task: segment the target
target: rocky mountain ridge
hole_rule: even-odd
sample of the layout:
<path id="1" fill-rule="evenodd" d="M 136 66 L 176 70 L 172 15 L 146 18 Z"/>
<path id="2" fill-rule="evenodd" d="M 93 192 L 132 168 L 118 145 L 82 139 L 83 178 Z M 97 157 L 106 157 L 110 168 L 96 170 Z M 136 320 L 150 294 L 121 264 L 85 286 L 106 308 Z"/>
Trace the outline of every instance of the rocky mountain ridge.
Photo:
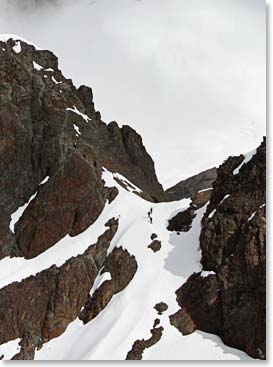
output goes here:
<path id="1" fill-rule="evenodd" d="M 215 167 L 210 169 L 206 170 L 184 180 L 171 187 L 164 192 L 166 192 L 167 200 L 180 200 L 184 198 L 189 198 L 195 195 L 199 191 L 211 188 L 211 187 L 217 176 L 217 170 Z"/>
<path id="2" fill-rule="evenodd" d="M 179 184 L 165 193 L 157 179 L 153 162 L 146 150 L 139 135 L 129 126 L 119 127 L 115 121 L 105 125 L 94 106 L 92 90 L 84 85 L 78 88 L 59 71 L 57 57 L 49 51 L 41 50 L 17 37 L 0 37 L 0 211 L 0 354 L 5 359 L 93 359 L 165 359 L 167 350 L 171 351 L 170 359 L 186 359 L 186 352 L 194 359 L 196 348 L 204 346 L 205 341 L 196 341 L 196 334 L 188 335 L 197 329 L 219 335 L 226 344 L 245 351 L 254 358 L 265 359 L 265 142 L 248 158 L 242 156 L 229 158 L 220 168 L 209 170 Z M 221 358 L 249 358 L 244 354 L 226 347 L 219 341 L 206 343 L 206 349 L 213 360 L 222 349 Z M 177 329 L 192 340 L 192 350 L 186 347 Z M 156 312 L 161 304 L 163 312 Z"/>
<path id="3" fill-rule="evenodd" d="M 94 107 L 92 92 L 90 88 L 83 86 L 76 89 L 71 80 L 64 77 L 58 67 L 58 60 L 52 52 L 44 50 L 38 50 L 33 46 L 19 40 L 10 39 L 6 42 L 0 41 L 0 53 L 1 57 L 0 76 L 1 81 L 0 100 L 1 109 L 0 124 L 1 137 L 0 144 L 1 159 L 0 174 L 0 199 L 2 215 L 0 256 L 23 256 L 30 258 L 45 250 L 67 234 L 76 235 L 84 230 L 93 223 L 101 212 L 107 199 L 111 199 L 112 192 L 108 192 L 100 178 L 103 167 L 123 175 L 140 188 L 144 197 L 151 201 L 164 199 L 164 192 L 156 177 L 153 162 L 143 146 L 141 137 L 129 126 L 118 127 L 115 121 L 107 125 L 101 121 L 100 114 Z M 8 226 L 9 216 L 19 207 L 25 204 L 35 192 L 35 197 L 14 228 L 15 236 L 11 236 Z M 51 177 L 45 185 L 39 186 L 45 177 Z M 49 234 L 46 228 L 50 228 Z"/>
<path id="4" fill-rule="evenodd" d="M 204 278 L 199 274 L 193 274 L 183 286 L 177 290 L 177 299 L 181 309 L 175 314 L 171 316 L 171 321 L 183 334 L 187 334 L 196 329 L 202 330 L 219 335 L 226 344 L 245 351 L 254 358 L 260 358 L 265 359 L 266 349 L 266 253 L 265 245 L 266 239 L 266 143 L 265 139 L 255 152 L 250 153 L 247 160 L 244 156 L 236 157 L 231 157 L 218 168 L 216 180 L 213 184 L 213 189 L 209 203 L 202 221 L 202 228 L 200 236 L 200 245 L 202 252 L 201 262 L 205 271 L 212 272 L 209 276 Z"/>

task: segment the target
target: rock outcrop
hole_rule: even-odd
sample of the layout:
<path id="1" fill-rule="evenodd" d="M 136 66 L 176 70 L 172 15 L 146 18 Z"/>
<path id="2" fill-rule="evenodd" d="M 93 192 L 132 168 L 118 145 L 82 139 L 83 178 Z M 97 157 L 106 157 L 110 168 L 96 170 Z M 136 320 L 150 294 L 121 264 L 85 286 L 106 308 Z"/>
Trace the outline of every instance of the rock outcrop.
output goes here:
<path id="1" fill-rule="evenodd" d="M 118 189 L 106 187 L 102 176 L 103 168 L 124 176 L 140 189 L 137 194 L 151 201 L 164 200 L 165 194 L 157 180 L 153 162 L 143 145 L 141 137 L 129 126 L 119 127 L 115 121 L 105 125 L 94 106 L 92 90 L 85 86 L 76 88 L 70 79 L 64 77 L 58 67 L 58 59 L 52 52 L 38 49 L 18 38 L 0 42 L 0 157 L 0 259 L 8 256 L 13 257 L 35 258 L 54 245 L 65 236 L 76 236 L 91 226 L 100 215 L 107 202 L 111 203 L 118 194 Z M 118 226 L 118 221 L 114 218 L 105 224 L 110 228 L 81 255 L 71 258 L 59 268 L 55 265 L 21 281 L 9 284 L 0 290 L 0 345 L 19 337 L 21 349 L 14 359 L 33 359 L 36 348 L 40 348 L 46 342 L 64 332 L 68 324 L 76 318 L 85 315 L 84 321 L 88 322 L 104 308 L 111 299 L 112 295 L 123 290 L 133 278 L 137 268 L 136 259 L 125 250 L 117 248 L 107 255 L 108 248 Z M 101 271 L 110 271 L 112 280 L 104 283 L 90 298 L 89 293 L 97 276 Z"/>
<path id="2" fill-rule="evenodd" d="M 89 322 L 101 312 L 107 305 L 115 294 L 123 290 L 130 282 L 134 276 L 137 270 L 137 263 L 134 256 L 129 254 L 129 252 L 119 247 L 116 247 L 105 260 L 105 264 L 102 272 L 109 272 L 112 278 L 103 282 L 93 295 L 89 295 L 85 305 L 80 315 L 80 319 L 85 323 Z"/>
<path id="3" fill-rule="evenodd" d="M 166 195 L 166 200 L 171 201 L 180 200 L 185 198 L 189 198 L 195 195 L 198 191 L 210 188 L 212 187 L 212 184 L 215 180 L 217 176 L 217 168 L 212 168 L 207 170 L 186 179 L 178 183 L 165 191 Z"/>
<path id="4" fill-rule="evenodd" d="M 184 210 L 179 212 L 173 217 L 168 221 L 168 224 L 167 229 L 170 231 L 176 231 L 177 233 L 182 232 L 188 232 L 191 228 L 193 220 L 194 219 L 196 215 L 195 211 L 199 209 L 203 206 L 210 200 L 212 192 L 212 189 L 206 189 L 208 190 L 198 192 L 191 198 L 191 202 L 188 208 Z"/>
<path id="5" fill-rule="evenodd" d="M 127 353 L 126 360 L 141 360 L 143 356 L 143 351 L 144 353 L 145 349 L 150 347 L 157 343 L 161 339 L 163 332 L 164 328 L 161 326 L 159 327 L 155 327 L 158 325 L 159 321 L 157 318 L 154 322 L 154 326 L 153 327 L 150 331 L 152 335 L 149 339 L 146 339 L 136 340 L 133 345 L 131 350 Z"/>
<path id="6" fill-rule="evenodd" d="M 156 239 L 155 239 L 148 245 L 148 249 L 149 247 L 152 251 L 156 252 L 160 251 L 161 247 L 161 241 L 160 241 Z"/>
<path id="7" fill-rule="evenodd" d="M 216 272 L 204 278 L 201 274 L 193 274 L 183 286 L 177 290 L 177 301 L 181 308 L 178 312 L 170 317 L 170 321 L 184 334 L 190 333 L 197 329 L 216 334 L 220 336 L 225 344 L 245 351 L 254 358 L 265 359 L 266 351 L 266 296 L 266 259 L 265 255 L 266 221 L 266 144 L 265 139 L 249 161 L 243 164 L 244 156 L 230 158 L 217 170 L 217 178 L 213 185 L 213 190 L 209 205 L 202 221 L 202 229 L 200 239 L 203 270 Z"/>
<path id="8" fill-rule="evenodd" d="M 157 311 L 159 315 L 161 315 L 168 309 L 168 305 L 164 302 L 159 302 L 161 303 L 156 304 L 154 307 L 156 311 Z"/>
<path id="9" fill-rule="evenodd" d="M 85 86 L 76 88 L 70 79 L 64 77 L 58 67 L 58 59 L 52 52 L 38 49 L 20 40 L 10 39 L 6 42 L 0 41 L 0 84 L 0 153 L 1 157 L 0 170 L 0 210 L 2 214 L 0 222 L 0 258 L 7 256 L 21 256 L 31 258 L 46 250 L 67 234 L 74 236 L 88 228 L 97 218 L 111 195 L 105 187 L 101 178 L 102 166 L 113 172 L 119 172 L 143 191 L 139 194 L 152 201 L 162 200 L 165 194 L 156 177 L 153 161 L 143 145 L 141 137 L 129 126 L 119 127 L 115 121 L 105 125 L 94 106 L 92 90 Z M 33 194 L 36 194 L 14 228 L 14 235 L 10 230 L 9 225 L 12 213 L 29 201 Z M 46 178 L 50 178 L 43 185 L 39 184 Z"/>
<path id="10" fill-rule="evenodd" d="M 44 342 L 56 337 L 63 333 L 69 323 L 77 317 L 83 307 L 96 277 L 105 263 L 108 248 L 112 239 L 118 228 L 118 222 L 114 221 L 110 227 L 98 240 L 96 244 L 90 246 L 83 254 L 68 260 L 65 264 L 58 268 L 55 265 L 35 275 L 18 282 L 8 285 L 0 290 L 0 344 L 17 338 L 21 338 L 21 349 L 18 355 L 13 358 L 18 359 L 33 359 L 35 348 L 40 348 Z"/>

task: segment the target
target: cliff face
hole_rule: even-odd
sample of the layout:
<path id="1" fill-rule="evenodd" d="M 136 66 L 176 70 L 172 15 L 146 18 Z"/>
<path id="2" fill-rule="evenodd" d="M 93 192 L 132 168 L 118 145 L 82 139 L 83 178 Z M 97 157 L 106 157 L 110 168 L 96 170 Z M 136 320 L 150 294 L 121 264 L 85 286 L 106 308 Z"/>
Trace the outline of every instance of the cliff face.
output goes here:
<path id="1" fill-rule="evenodd" d="M 254 358 L 265 359 L 266 317 L 265 309 L 266 273 L 265 240 L 266 236 L 266 144 L 265 139 L 260 147 L 246 158 L 242 156 L 229 158 L 217 171 L 217 178 L 213 185 L 212 195 L 202 222 L 200 241 L 202 256 L 201 262 L 204 271 L 211 271 L 215 273 L 204 277 L 199 273 L 193 274 L 183 286 L 177 290 L 177 300 L 182 309 L 171 317 L 171 322 L 184 334 L 190 333 L 197 329 L 219 335 L 227 345 L 244 350 Z"/>
<path id="2" fill-rule="evenodd" d="M 129 126 L 118 127 L 117 123 L 113 122 L 107 125 L 101 121 L 100 113 L 95 110 L 91 88 L 83 86 L 76 90 L 71 80 L 64 77 L 58 67 L 58 61 L 54 54 L 48 51 L 39 50 L 19 40 L 10 39 L 6 42 L 0 42 L 0 54 L 1 58 L 0 73 L 1 84 L 0 89 L 0 152 L 1 156 L 0 171 L 0 209 L 2 213 L 0 227 L 1 239 L 0 258 L 9 255 L 23 256 L 30 258 L 42 252 L 67 234 L 74 236 L 88 228 L 97 218 L 101 212 L 107 199 L 111 197 L 101 178 L 102 166 L 113 172 L 119 172 L 140 188 L 144 197 L 151 201 L 164 199 L 164 192 L 156 177 L 153 162 L 143 146 L 141 137 Z M 24 205 L 36 193 L 35 197 L 23 215 L 12 229 L 14 236 L 9 229 L 10 216 L 19 207 Z M 40 183 L 49 176 L 48 182 Z"/>
<path id="3" fill-rule="evenodd" d="M 181 181 L 172 187 L 165 191 L 166 195 L 166 199 L 170 201 L 175 200 L 180 200 L 184 198 L 189 198 L 195 195 L 198 191 L 206 189 L 211 188 L 213 183 L 217 176 L 217 168 L 212 168 L 207 170 L 188 178 L 185 180 Z"/>

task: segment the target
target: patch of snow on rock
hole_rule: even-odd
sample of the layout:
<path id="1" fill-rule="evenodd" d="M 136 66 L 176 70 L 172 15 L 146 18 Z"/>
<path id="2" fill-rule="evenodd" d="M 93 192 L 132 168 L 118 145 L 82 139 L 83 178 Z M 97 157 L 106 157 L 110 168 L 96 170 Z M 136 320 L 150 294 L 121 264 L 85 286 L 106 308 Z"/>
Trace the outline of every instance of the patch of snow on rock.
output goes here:
<path id="1" fill-rule="evenodd" d="M 30 198 L 27 203 L 20 207 L 13 213 L 11 215 L 11 219 L 9 227 L 12 233 L 14 233 L 14 227 L 15 225 L 19 220 L 30 203 L 36 196 L 37 194 L 37 190 Z M 39 186 L 42 185 L 48 181 L 49 177 L 48 175 L 39 185 Z"/>
<path id="2" fill-rule="evenodd" d="M 228 194 L 224 196 L 224 197 L 219 204 L 219 205 L 223 203 L 230 195 L 231 194 Z"/>
<path id="3" fill-rule="evenodd" d="M 63 82 L 61 81 L 57 81 L 53 75 L 52 77 L 52 81 L 56 84 L 60 84 Z"/>
<path id="4" fill-rule="evenodd" d="M 140 193 L 144 192 L 135 185 L 127 179 L 122 175 L 118 173 L 113 173 L 113 177 L 116 178 L 122 182 L 126 187 L 126 189 L 130 192 L 134 192 Z"/>
<path id="5" fill-rule="evenodd" d="M 205 271 L 203 269 L 200 275 L 203 277 L 206 277 L 210 275 L 214 275 L 217 274 L 213 271 Z"/>
<path id="6" fill-rule="evenodd" d="M 76 136 L 82 135 L 81 134 L 79 127 L 75 124 L 73 124 L 74 129 L 76 132 Z"/>
<path id="7" fill-rule="evenodd" d="M 214 215 L 216 211 L 216 209 L 215 209 L 209 214 L 208 218 L 212 218 Z"/>
<path id="8" fill-rule="evenodd" d="M 257 150 L 257 149 L 254 150 L 244 155 L 244 159 L 242 163 L 233 171 L 233 175 L 234 175 L 238 174 L 242 166 L 250 161 L 255 154 L 256 154 Z"/>
<path id="9" fill-rule="evenodd" d="M 94 293 L 105 281 L 113 279 L 111 277 L 111 276 L 110 272 L 105 272 L 103 273 L 98 275 L 95 280 L 93 285 L 89 293 L 91 297 Z"/>
<path id="10" fill-rule="evenodd" d="M 16 41 L 15 46 L 13 46 L 13 48 L 14 52 L 18 54 L 19 53 L 21 52 L 21 42 L 20 41 Z"/>
<path id="11" fill-rule="evenodd" d="M 70 111 L 75 113 L 80 116 L 87 122 L 90 120 L 91 120 L 87 115 L 82 113 L 78 110 L 76 106 L 73 106 L 73 108 L 66 108 L 67 111 Z"/>
<path id="12" fill-rule="evenodd" d="M 33 67 L 37 70 L 39 71 L 43 69 L 43 67 L 34 61 L 33 62 Z"/>
<path id="13" fill-rule="evenodd" d="M 199 190 L 198 193 L 205 192 L 211 190 L 213 190 L 213 188 L 207 188 L 205 189 Z"/>

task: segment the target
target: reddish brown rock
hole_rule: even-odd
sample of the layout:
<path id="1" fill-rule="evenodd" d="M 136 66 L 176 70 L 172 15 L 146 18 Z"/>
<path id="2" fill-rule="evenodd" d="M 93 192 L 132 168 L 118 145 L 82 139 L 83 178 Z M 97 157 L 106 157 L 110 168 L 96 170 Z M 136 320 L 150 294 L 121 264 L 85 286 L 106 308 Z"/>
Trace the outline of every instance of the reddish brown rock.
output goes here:
<path id="1" fill-rule="evenodd" d="M 206 204 L 210 199 L 212 194 L 212 190 L 209 189 L 204 191 L 196 193 L 191 199 L 191 202 L 188 208 L 178 213 L 168 221 L 168 225 L 167 228 L 169 231 L 184 232 L 188 232 L 191 228 L 193 220 L 197 214 L 194 212 Z"/>
<path id="2" fill-rule="evenodd" d="M 168 225 L 167 229 L 170 231 L 182 232 L 186 232 L 190 230 L 192 225 L 193 220 L 196 215 L 195 210 L 190 207 L 189 208 L 177 214 L 168 221 Z"/>
<path id="3" fill-rule="evenodd" d="M 96 290 L 92 296 L 88 295 L 88 297 L 83 309 L 80 314 L 79 318 L 85 323 L 89 322 L 94 318 L 105 308 L 112 298 L 113 295 L 123 290 L 130 282 L 134 276 L 136 272 L 137 268 L 137 263 L 134 256 L 130 255 L 128 251 L 118 247 L 113 250 L 108 256 L 105 262 L 105 266 L 104 271 L 109 271 L 111 275 L 111 280 L 107 280 L 102 283 L 100 287 Z"/>
<path id="4" fill-rule="evenodd" d="M 106 280 L 94 293 L 92 296 L 88 296 L 88 300 L 85 304 L 84 308 L 81 312 L 79 318 L 85 323 L 89 322 L 90 321 L 98 315 L 108 304 L 112 298 L 114 294 L 113 289 L 113 284 L 112 280 Z"/>
<path id="5" fill-rule="evenodd" d="M 149 339 L 146 339 L 136 340 L 133 345 L 131 350 L 127 353 L 126 360 L 141 360 L 144 352 L 146 348 L 148 348 L 155 344 L 161 339 L 163 332 L 164 328 L 162 327 L 155 327 L 155 324 L 157 324 L 156 319 L 154 322 L 154 326 L 150 331 L 152 335 Z"/>
<path id="6" fill-rule="evenodd" d="M 107 125 L 102 121 L 99 113 L 95 109 L 91 89 L 83 85 L 77 90 L 71 80 L 64 77 L 58 67 L 58 60 L 54 54 L 48 51 L 39 50 L 21 41 L 21 52 L 16 54 L 13 50 L 16 41 L 10 39 L 7 43 L 0 41 L 1 64 L 0 69 L 0 152 L 1 156 L 0 171 L 0 210 L 4 216 L 0 221 L 0 258 L 7 256 L 24 256 L 28 258 L 34 257 L 51 246 L 68 233 L 73 236 L 83 231 L 98 217 L 107 199 L 111 202 L 115 198 L 117 191 L 107 191 L 101 178 L 102 166 L 111 171 L 121 173 L 143 191 L 142 196 L 152 201 L 164 199 L 165 195 L 161 185 L 157 181 L 153 162 L 143 145 L 141 137 L 129 126 L 120 127 L 114 122 Z M 9 231 L 10 215 L 27 202 L 38 190 L 37 195 L 15 227 L 15 236 Z M 40 183 L 46 176 L 50 177 L 48 182 L 39 188 Z M 44 68 L 40 71 L 34 68 L 33 61 Z M 88 115 L 85 119 L 74 110 Z M 80 130 L 80 134 L 76 134 L 75 125 Z M 52 77 L 62 83 L 55 84 Z M 47 71 L 48 67 L 54 71 Z"/>
<path id="7" fill-rule="evenodd" d="M 156 326 L 160 324 L 160 319 L 156 318 L 154 321 L 153 328 L 157 327 Z"/>
<path id="8" fill-rule="evenodd" d="M 154 307 L 158 313 L 160 315 L 168 309 L 168 305 L 166 303 L 162 302 L 159 303 L 154 306 Z"/>
<path id="9" fill-rule="evenodd" d="M 157 240 L 153 240 L 151 244 L 147 246 L 149 247 L 148 248 L 152 249 L 155 252 L 160 251 L 161 247 L 161 241 Z"/>
<path id="10" fill-rule="evenodd" d="M 153 233 L 151 236 L 151 240 L 153 240 L 157 238 L 158 237 L 156 233 Z"/>
<path id="11" fill-rule="evenodd" d="M 103 209 L 105 202 L 105 191 L 100 177 L 101 173 L 99 168 L 90 167 L 79 155 L 74 153 L 67 160 L 64 166 L 62 174 L 57 175 L 49 179 L 47 183 L 39 187 L 38 193 L 35 198 L 29 205 L 17 225 L 15 225 L 15 231 L 20 255 L 30 258 L 36 256 L 57 242 L 68 233 L 73 236 L 78 234 L 88 228 L 97 218 Z"/>
<path id="12" fill-rule="evenodd" d="M 181 308 L 178 312 L 170 316 L 170 321 L 183 335 L 187 335 L 198 329 L 203 331 L 217 334 L 222 336 L 221 331 L 223 320 L 221 310 L 221 292 L 215 275 L 210 275 L 206 277 L 203 277 L 198 274 L 193 274 L 182 287 L 176 291 L 178 304 Z"/>
<path id="13" fill-rule="evenodd" d="M 91 245 L 83 254 L 70 259 L 63 265 L 59 268 L 53 266 L 36 275 L 8 285 L 0 290 L 0 344 L 17 338 L 21 338 L 21 350 L 15 359 L 26 359 L 33 358 L 32 352 L 44 342 L 56 337 L 65 331 L 67 325 L 79 315 L 80 311 L 83 306 L 95 279 L 99 271 L 104 264 L 110 242 L 117 230 L 117 222 L 116 222 L 100 237 L 95 245 Z"/>
<path id="14" fill-rule="evenodd" d="M 112 280 L 113 292 L 115 294 L 119 292 L 125 288 L 130 282 L 134 276 L 137 270 L 137 263 L 134 255 L 131 255 L 127 250 L 120 247 L 116 247 L 108 256 L 105 263 L 104 272 L 110 272 Z"/>
<path id="15" fill-rule="evenodd" d="M 216 168 L 212 168 L 197 174 L 180 182 L 172 187 L 166 190 L 166 201 L 172 201 L 181 200 L 181 199 L 194 197 L 198 192 L 198 191 L 206 189 L 211 188 L 213 183 L 216 179 L 217 175 L 217 171 Z"/>
<path id="16" fill-rule="evenodd" d="M 266 228 L 266 209 L 265 205 L 266 195 L 266 146 L 265 139 L 251 160 L 242 166 L 238 174 L 233 174 L 234 169 L 240 165 L 244 158 L 243 156 L 230 158 L 218 169 L 218 176 L 213 185 L 213 191 L 209 205 L 202 221 L 202 229 L 200 239 L 200 244 L 202 251 L 202 262 L 204 270 L 213 271 L 217 274 L 203 278 L 198 274 L 192 275 L 188 280 L 177 292 L 177 300 L 182 309 L 170 317 L 171 323 L 177 327 L 183 334 L 192 332 L 196 329 L 219 335 L 226 344 L 232 347 L 243 350 L 254 358 L 266 359 L 266 258 L 265 250 Z"/>
<path id="17" fill-rule="evenodd" d="M 212 192 L 214 190 L 210 189 L 207 189 L 207 190 L 196 193 L 191 199 L 192 200 L 191 205 L 191 207 L 193 207 L 196 209 L 198 209 L 205 205 L 211 198 Z"/>

